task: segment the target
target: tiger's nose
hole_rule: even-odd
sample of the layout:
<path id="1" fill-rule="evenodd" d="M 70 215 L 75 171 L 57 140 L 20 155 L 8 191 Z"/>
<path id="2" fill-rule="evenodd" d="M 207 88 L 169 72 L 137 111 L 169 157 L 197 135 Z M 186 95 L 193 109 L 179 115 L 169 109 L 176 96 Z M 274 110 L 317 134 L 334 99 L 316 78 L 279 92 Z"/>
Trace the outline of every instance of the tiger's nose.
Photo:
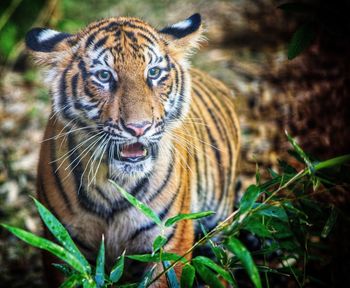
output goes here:
<path id="1" fill-rule="evenodd" d="M 134 123 L 130 123 L 125 125 L 125 129 L 132 135 L 138 137 L 144 135 L 150 128 L 152 124 L 151 122 L 147 121 L 142 121 L 144 122 Z"/>

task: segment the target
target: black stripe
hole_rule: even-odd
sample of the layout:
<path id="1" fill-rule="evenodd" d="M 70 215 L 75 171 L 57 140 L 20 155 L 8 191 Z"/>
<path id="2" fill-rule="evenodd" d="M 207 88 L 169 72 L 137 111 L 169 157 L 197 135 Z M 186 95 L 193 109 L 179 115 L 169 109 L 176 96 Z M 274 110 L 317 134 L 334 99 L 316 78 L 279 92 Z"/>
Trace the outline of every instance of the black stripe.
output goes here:
<path id="1" fill-rule="evenodd" d="M 95 188 L 99 195 L 107 202 L 108 202 L 109 205 L 112 205 L 112 203 L 110 199 L 106 196 L 104 192 L 101 188 L 102 187 L 96 186 Z"/>
<path id="2" fill-rule="evenodd" d="M 200 167 L 200 162 L 198 158 L 197 153 L 194 153 L 197 176 L 197 192 L 198 196 L 202 195 L 203 190 L 205 196 L 203 200 L 204 205 L 206 204 L 206 200 L 208 191 L 208 173 L 207 168 L 206 149 L 206 145 L 204 142 L 204 137 L 202 133 L 202 130 L 200 129 L 197 130 L 196 124 L 193 124 L 197 137 L 201 137 L 199 138 L 203 141 L 199 141 L 201 145 L 205 160 L 204 171 L 204 177 L 203 181 L 201 178 Z M 196 118 L 203 119 L 204 119 L 202 115 L 197 115 L 194 111 L 193 114 Z M 205 181 L 205 185 L 201 184 Z M 203 186 L 206 188 L 202 189 L 202 187 Z M 200 110 L 199 113 L 201 113 Z M 205 207 L 200 207 L 203 208 Z"/>
<path id="3" fill-rule="evenodd" d="M 50 142 L 50 158 L 51 162 L 50 163 L 52 171 L 51 172 L 54 177 L 55 183 L 59 192 L 59 193 L 62 198 L 68 209 L 71 213 L 73 212 L 71 204 L 66 192 L 61 181 L 61 179 L 57 170 L 58 169 L 56 156 L 57 158 L 56 149 L 56 144 L 55 139 L 51 139 Z M 66 160 L 61 160 L 64 161 Z"/>
<path id="4" fill-rule="evenodd" d="M 138 29 L 144 32 L 145 32 L 148 37 L 153 39 L 153 41 L 157 42 L 159 41 L 156 36 L 155 37 L 152 33 L 151 35 L 151 31 L 148 30 L 141 26 L 137 25 L 134 24 L 129 22 L 124 22 L 126 23 L 122 23 L 125 25 L 132 28 Z"/>
<path id="5" fill-rule="evenodd" d="M 168 168 L 167 174 L 164 180 L 160 186 L 158 188 L 155 193 L 152 194 L 149 200 L 149 202 L 153 201 L 159 194 L 163 192 L 164 189 L 169 182 L 169 181 L 171 178 L 174 168 L 173 162 L 173 158 L 172 156 L 169 167 Z"/>
<path id="6" fill-rule="evenodd" d="M 89 36 L 86 41 L 85 44 L 85 48 L 87 48 L 91 46 L 93 44 L 97 34 L 99 33 L 99 30 L 98 30 L 94 32 L 90 35 Z"/>
<path id="7" fill-rule="evenodd" d="M 151 40 L 150 37 L 149 38 L 146 34 L 142 33 L 140 31 L 136 34 L 141 37 L 148 42 L 148 45 L 154 45 L 154 41 Z M 146 44 L 145 47 L 148 47 Z"/>
<path id="8" fill-rule="evenodd" d="M 42 197 L 45 202 L 46 203 L 41 203 L 47 205 L 47 207 L 53 215 L 57 218 L 59 218 L 57 213 L 55 209 L 51 204 L 48 198 L 45 190 L 44 185 L 42 178 L 41 173 L 39 173 L 37 181 L 38 185 L 38 195 L 40 199 Z"/>
<path id="9" fill-rule="evenodd" d="M 223 135 L 225 137 L 222 137 L 223 141 L 226 141 L 229 155 L 229 163 L 228 167 L 232 167 L 232 154 L 233 154 L 230 143 L 229 137 L 227 133 L 227 129 L 222 129 L 219 135 Z M 211 91 L 208 87 L 201 83 L 197 83 L 201 86 L 202 86 L 205 91 L 203 92 L 207 95 L 211 102 L 214 107 L 215 107 L 216 111 L 220 111 L 220 109 L 213 98 L 215 91 Z M 228 190 L 224 191 L 225 190 L 221 188 L 220 199 L 224 198 L 224 208 L 227 204 L 228 199 L 227 195 L 229 192 Z M 231 181 L 232 174 L 232 170 L 228 168 L 228 173 L 227 177 L 224 178 L 228 181 L 225 181 L 226 190 L 227 189 L 229 189 L 229 181 Z M 210 113 L 213 119 L 214 116 L 217 120 L 218 118 L 217 124 L 221 123 L 220 119 L 215 115 L 211 109 L 209 109 L 209 113 Z M 221 106 L 227 114 L 230 114 L 230 112 L 225 105 L 221 105 Z"/>
<path id="10" fill-rule="evenodd" d="M 94 46 L 94 50 L 96 50 L 103 46 L 103 44 L 104 46 L 109 36 L 106 36 L 96 42 Z"/>
<path id="11" fill-rule="evenodd" d="M 167 74 L 161 78 L 158 82 L 158 85 L 163 83 L 164 82 L 169 78 L 169 74 Z"/>
<path id="12" fill-rule="evenodd" d="M 60 84 L 60 96 L 59 103 L 61 108 L 64 108 L 61 110 L 64 118 L 70 120 L 74 119 L 73 115 L 69 112 L 69 110 L 71 107 L 68 102 L 67 91 L 66 92 L 67 87 L 66 78 L 68 71 L 71 69 L 72 65 L 71 63 L 64 71 L 61 77 Z"/>
<path id="13" fill-rule="evenodd" d="M 76 73 L 72 78 L 71 82 L 72 90 L 72 95 L 74 99 L 77 99 L 77 88 L 79 73 Z"/>
<path id="14" fill-rule="evenodd" d="M 69 111 L 72 108 L 71 103 L 68 102 L 67 87 L 67 83 L 66 78 L 68 73 L 72 66 L 72 64 L 70 64 L 64 71 L 61 78 L 60 83 L 60 94 L 59 105 L 61 109 L 60 113 L 66 120 L 70 120 L 70 121 L 74 120 L 74 125 L 76 125 L 79 127 L 84 127 L 88 126 L 85 122 L 78 118 L 74 114 Z M 90 132 L 93 130 L 90 128 L 86 128 L 86 132 Z"/>
<path id="15" fill-rule="evenodd" d="M 208 137 L 211 144 L 210 148 L 214 153 L 216 160 L 219 177 L 219 179 L 220 191 L 221 191 L 219 199 L 216 199 L 219 201 L 222 197 L 224 192 L 223 189 L 223 184 L 225 180 L 224 177 L 222 169 L 222 161 L 220 152 L 218 149 L 218 144 L 211 132 L 208 126 L 205 126 Z M 203 100 L 200 96 L 201 96 L 199 92 L 194 88 L 193 89 L 193 90 L 197 97 L 195 98 L 199 101 L 202 101 L 203 105 L 207 107 L 208 105 Z M 214 204 L 213 206 L 215 199 L 215 191 L 213 191 L 213 194 L 210 200 L 210 204 L 208 205 L 212 210 L 214 206 Z M 214 118 L 215 119 L 212 118 L 212 121 L 217 129 L 218 129 L 216 119 Z M 205 194 L 205 205 L 207 205 L 207 194 Z M 213 117 L 212 113 L 211 116 L 212 117 Z"/>
<path id="16" fill-rule="evenodd" d="M 80 206 L 86 211 L 90 213 L 94 214 L 102 218 L 109 218 L 111 213 L 111 209 L 109 209 L 103 205 L 95 202 L 90 198 L 82 182 L 83 181 L 82 177 L 84 169 L 81 163 L 82 162 L 78 162 L 72 170 L 73 177 L 75 182 L 75 191 L 76 191 Z M 68 149 L 71 150 L 75 148 L 76 146 L 75 140 L 70 133 L 67 138 L 68 144 Z M 80 157 L 77 151 L 75 151 L 69 155 L 70 162 L 72 162 L 76 159 Z"/>

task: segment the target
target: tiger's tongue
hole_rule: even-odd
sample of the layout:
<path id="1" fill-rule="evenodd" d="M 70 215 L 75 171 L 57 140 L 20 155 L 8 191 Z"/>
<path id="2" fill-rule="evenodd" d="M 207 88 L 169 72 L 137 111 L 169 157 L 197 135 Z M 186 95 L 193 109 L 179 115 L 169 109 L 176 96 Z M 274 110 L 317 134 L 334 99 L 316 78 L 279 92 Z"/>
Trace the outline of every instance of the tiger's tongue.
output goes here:
<path id="1" fill-rule="evenodd" d="M 141 143 L 135 143 L 133 144 L 124 146 L 121 150 L 121 156 L 127 158 L 133 158 L 145 156 L 146 151 Z"/>

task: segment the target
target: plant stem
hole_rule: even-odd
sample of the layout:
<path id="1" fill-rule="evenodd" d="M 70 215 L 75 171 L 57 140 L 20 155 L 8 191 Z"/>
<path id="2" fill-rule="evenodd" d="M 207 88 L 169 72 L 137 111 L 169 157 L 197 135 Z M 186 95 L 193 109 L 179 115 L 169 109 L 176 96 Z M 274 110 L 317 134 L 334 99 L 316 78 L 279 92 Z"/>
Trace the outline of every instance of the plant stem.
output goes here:
<path id="1" fill-rule="evenodd" d="M 238 214 L 239 210 L 237 210 L 232 213 L 224 220 L 217 225 L 214 229 L 200 239 L 189 249 L 180 257 L 176 260 L 169 266 L 165 269 L 152 280 L 149 285 L 153 284 L 155 282 L 163 275 L 169 270 L 175 266 L 187 255 L 192 252 L 195 248 L 204 242 L 220 232 L 228 226 L 233 218 Z M 337 157 L 318 163 L 313 166 L 314 172 L 322 169 L 331 167 L 343 164 L 350 161 L 350 154 Z M 303 177 L 311 172 L 310 168 L 305 168 L 296 174 L 284 184 L 276 189 L 272 194 L 263 201 L 263 203 L 267 203 L 272 197 L 282 190 L 288 187 L 289 185 Z M 256 207 L 258 208 L 253 209 L 248 212 L 247 216 L 256 211 L 260 207 Z"/>

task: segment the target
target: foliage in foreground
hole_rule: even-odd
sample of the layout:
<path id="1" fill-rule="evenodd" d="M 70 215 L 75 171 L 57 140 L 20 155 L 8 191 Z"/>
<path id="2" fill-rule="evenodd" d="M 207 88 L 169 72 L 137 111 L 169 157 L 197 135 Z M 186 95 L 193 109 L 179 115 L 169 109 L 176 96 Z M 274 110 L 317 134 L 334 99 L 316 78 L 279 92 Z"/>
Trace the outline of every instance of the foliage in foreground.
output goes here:
<path id="1" fill-rule="evenodd" d="M 118 287 L 147 287 L 165 274 L 170 287 L 193 287 L 199 280 L 213 287 L 223 287 L 222 279 L 237 288 L 237 271 L 245 270 L 254 287 L 261 288 L 263 280 L 269 288 L 269 275 L 274 274 L 292 276 L 301 288 L 307 282 L 318 281 L 305 273 L 305 266 L 310 259 L 320 256 L 311 254 L 312 246 L 320 243 L 314 243 L 309 239 L 320 239 L 328 236 L 336 220 L 336 208 L 322 205 L 311 198 L 308 192 L 324 186 L 328 187 L 332 185 L 323 170 L 350 162 L 350 154 L 318 163 L 312 160 L 298 145 L 294 139 L 287 135 L 289 141 L 294 149 L 291 153 L 299 161 L 305 164 L 305 168 L 298 172 L 285 162 L 280 161 L 281 172 L 270 170 L 271 179 L 261 184 L 259 168 L 256 172 L 256 184 L 249 186 L 242 198 L 238 209 L 211 231 L 206 232 L 203 227 L 203 235 L 183 256 L 167 252 L 164 248 L 167 239 L 163 235 L 164 228 L 172 226 L 185 219 L 197 219 L 211 215 L 212 211 L 180 215 L 161 221 L 154 211 L 111 181 L 127 201 L 152 220 L 160 227 L 161 233 L 154 241 L 152 254 L 134 255 L 120 255 L 111 271 L 105 271 L 105 251 L 103 235 L 95 267 L 91 266 L 75 245 L 67 231 L 59 221 L 40 203 L 34 199 L 35 204 L 42 219 L 57 240 L 57 244 L 21 229 L 2 224 L 9 231 L 27 243 L 50 252 L 62 260 L 66 264 L 52 264 L 66 276 L 66 280 L 61 287 L 109 287 L 118 285 Z M 125 257 L 137 261 L 151 263 L 150 268 L 139 283 L 119 284 L 124 271 Z M 238 237 L 245 231 L 259 238 L 259 248 L 251 253 Z M 189 261 L 184 257 L 202 244 L 208 244 L 214 256 L 212 259 L 200 254 Z M 177 279 L 173 268 L 181 263 L 183 267 L 181 279 Z M 157 262 L 162 264 L 164 268 L 160 274 L 154 275 L 155 267 Z"/>

